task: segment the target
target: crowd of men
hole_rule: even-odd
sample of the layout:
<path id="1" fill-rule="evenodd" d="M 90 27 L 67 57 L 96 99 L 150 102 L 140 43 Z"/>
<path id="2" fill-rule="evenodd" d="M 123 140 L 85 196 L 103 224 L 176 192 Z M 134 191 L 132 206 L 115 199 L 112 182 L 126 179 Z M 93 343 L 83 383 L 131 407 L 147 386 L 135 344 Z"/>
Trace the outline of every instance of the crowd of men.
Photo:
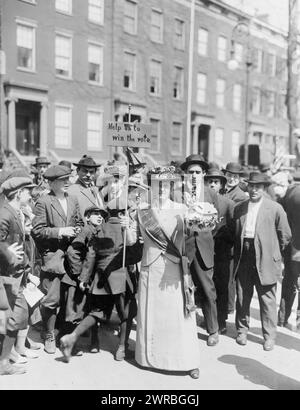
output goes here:
<path id="1" fill-rule="evenodd" d="M 140 163 L 127 174 L 127 166 L 117 157 L 103 167 L 85 154 L 76 164 L 64 160 L 54 166 L 44 157 L 37 157 L 31 173 L 23 170 L 0 171 L 0 375 L 21 374 L 27 370 L 24 366 L 28 359 L 37 358 L 40 346 L 28 337 L 29 327 L 41 325 L 41 334 L 45 352 L 52 355 L 60 344 L 68 361 L 71 355 L 82 355 L 77 346 L 78 337 L 89 331 L 91 336 L 90 351 L 96 354 L 100 349 L 98 334 L 101 321 L 108 320 L 115 305 L 120 320 L 119 343 L 115 356 L 115 360 L 123 360 L 129 353 L 129 338 L 132 322 L 138 308 L 135 296 L 138 284 L 138 274 L 143 245 L 141 240 L 132 241 L 131 236 L 138 204 L 147 197 L 148 188 L 145 163 Z M 249 170 L 237 163 L 229 163 L 223 170 L 215 163 L 208 163 L 199 155 L 191 155 L 175 166 L 184 178 L 193 178 L 193 196 L 214 205 L 218 212 L 219 222 L 213 232 L 204 232 L 188 237 L 186 249 L 190 264 L 190 270 L 196 289 L 195 296 L 196 304 L 202 308 L 207 334 L 207 346 L 215 346 L 219 341 L 219 334 L 226 334 L 228 314 L 236 312 L 237 344 L 246 345 L 250 321 L 250 305 L 255 287 L 258 295 L 264 341 L 263 348 L 267 351 L 274 349 L 277 326 L 287 326 L 296 294 L 299 289 L 300 255 L 300 219 L 296 217 L 300 209 L 300 171 L 274 173 L 263 163 L 258 170 Z M 276 311 L 276 287 L 285 266 L 279 312 Z M 175 188 L 172 199 L 176 201 L 185 200 Z M 300 332 L 300 299 L 297 314 L 297 325 Z M 126 255 L 124 251 L 124 235 L 126 239 Z M 77 335 L 70 343 L 70 334 Z"/>

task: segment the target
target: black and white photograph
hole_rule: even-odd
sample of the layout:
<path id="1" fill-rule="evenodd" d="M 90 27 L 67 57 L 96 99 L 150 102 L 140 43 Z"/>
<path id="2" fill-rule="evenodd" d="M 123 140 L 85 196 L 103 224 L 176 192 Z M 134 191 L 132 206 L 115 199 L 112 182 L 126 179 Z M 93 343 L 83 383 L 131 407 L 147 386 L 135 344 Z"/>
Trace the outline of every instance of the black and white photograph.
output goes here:
<path id="1" fill-rule="evenodd" d="M 300 359 L 300 0 L 0 0 L 0 391 L 94 391 L 85 406 L 108 406 L 171 405 L 200 406 L 201 390 L 300 390 L 298 363 Z"/>

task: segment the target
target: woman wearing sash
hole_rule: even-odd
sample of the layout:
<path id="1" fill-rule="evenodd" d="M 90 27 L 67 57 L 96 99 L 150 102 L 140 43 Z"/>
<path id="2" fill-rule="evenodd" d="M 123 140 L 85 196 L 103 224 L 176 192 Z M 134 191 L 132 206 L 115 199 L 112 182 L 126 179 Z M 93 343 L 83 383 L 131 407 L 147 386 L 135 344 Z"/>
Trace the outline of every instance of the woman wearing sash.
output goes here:
<path id="1" fill-rule="evenodd" d="M 198 378 L 200 360 L 193 294 L 193 286 L 184 249 L 185 237 L 184 215 L 187 210 L 186 206 L 169 200 L 174 182 L 179 180 L 180 176 L 175 174 L 175 167 L 157 168 L 149 172 L 151 188 L 148 204 L 141 204 L 138 214 L 139 229 L 144 241 L 144 246 L 139 283 L 138 294 L 137 334 L 135 356 L 137 362 L 141 366 L 171 371 L 181 371 L 188 372 L 192 378 Z"/>

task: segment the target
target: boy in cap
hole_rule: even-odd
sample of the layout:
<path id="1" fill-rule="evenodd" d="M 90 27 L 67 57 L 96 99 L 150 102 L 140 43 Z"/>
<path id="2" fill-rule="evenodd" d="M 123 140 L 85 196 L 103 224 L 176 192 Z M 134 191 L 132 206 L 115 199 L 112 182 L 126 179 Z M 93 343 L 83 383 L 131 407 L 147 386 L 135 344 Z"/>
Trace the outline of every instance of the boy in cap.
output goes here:
<path id="1" fill-rule="evenodd" d="M 56 350 L 55 337 L 54 333 L 58 309 L 62 300 L 60 296 L 62 277 L 66 283 L 74 284 L 73 280 L 67 275 L 65 267 L 65 255 L 68 247 L 83 225 L 77 198 L 67 193 L 69 183 L 70 169 L 59 165 L 55 165 L 50 167 L 43 176 L 49 181 L 50 193 L 40 197 L 35 206 L 34 210 L 35 216 L 33 222 L 32 234 L 42 259 L 40 279 L 45 295 L 41 303 L 41 312 L 44 329 L 46 334 L 45 339 L 45 351 L 50 354 L 54 354 Z M 68 322 L 68 317 L 63 318 Z M 64 312 L 59 312 L 63 315 Z"/>
<path id="2" fill-rule="evenodd" d="M 25 368 L 11 368 L 9 361 L 15 342 L 17 342 L 16 348 L 20 353 L 24 353 L 25 349 L 25 340 L 28 330 L 28 321 L 29 315 L 28 306 L 24 296 L 23 291 L 28 280 L 35 284 L 35 278 L 29 272 L 29 266 L 28 259 L 25 253 L 25 219 L 21 209 L 22 205 L 27 205 L 31 198 L 30 191 L 35 186 L 30 178 L 26 177 L 14 177 L 5 181 L 2 185 L 2 190 L 7 199 L 0 210 L 0 241 L 8 245 L 18 244 L 24 253 L 23 259 L 7 270 L 1 269 L 1 277 L 11 277 L 3 279 L 9 282 L 10 286 L 5 287 L 10 309 L 12 313 L 7 323 L 7 332 L 3 342 L 2 352 L 0 358 L 0 374 L 4 374 L 25 373 Z M 17 338 L 19 332 L 26 332 L 25 337 Z"/>
<path id="3" fill-rule="evenodd" d="M 102 225 L 108 215 L 107 212 L 95 206 L 87 208 L 84 215 L 86 224 L 82 230 L 77 236 L 69 247 L 67 253 L 68 261 L 71 275 L 77 280 L 77 293 L 79 290 L 79 295 L 77 296 L 77 300 L 82 300 L 82 313 L 85 307 L 86 297 L 85 292 L 89 287 L 90 283 L 84 283 L 79 280 L 80 275 L 83 268 L 83 264 L 85 264 L 87 269 L 93 269 L 92 265 L 88 265 L 88 258 L 86 259 L 88 253 L 92 251 L 91 247 L 96 239 L 99 231 L 102 229 Z M 99 352 L 98 326 L 93 326 L 91 330 L 91 345 L 90 352 L 95 353 Z M 74 329 L 70 329 L 71 332 Z M 82 315 L 81 319 L 83 319 Z"/>

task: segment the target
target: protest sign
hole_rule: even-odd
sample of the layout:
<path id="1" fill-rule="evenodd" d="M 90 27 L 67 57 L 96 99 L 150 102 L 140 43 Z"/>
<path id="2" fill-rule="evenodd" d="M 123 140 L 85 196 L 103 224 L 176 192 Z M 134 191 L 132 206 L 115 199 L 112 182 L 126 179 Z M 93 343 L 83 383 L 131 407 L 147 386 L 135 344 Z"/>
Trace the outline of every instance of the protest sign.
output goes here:
<path id="1" fill-rule="evenodd" d="M 127 147 L 144 148 L 151 148 L 151 124 L 132 123 L 128 123 L 110 122 L 107 124 L 106 135 L 107 138 L 106 143 L 109 146 Z"/>

